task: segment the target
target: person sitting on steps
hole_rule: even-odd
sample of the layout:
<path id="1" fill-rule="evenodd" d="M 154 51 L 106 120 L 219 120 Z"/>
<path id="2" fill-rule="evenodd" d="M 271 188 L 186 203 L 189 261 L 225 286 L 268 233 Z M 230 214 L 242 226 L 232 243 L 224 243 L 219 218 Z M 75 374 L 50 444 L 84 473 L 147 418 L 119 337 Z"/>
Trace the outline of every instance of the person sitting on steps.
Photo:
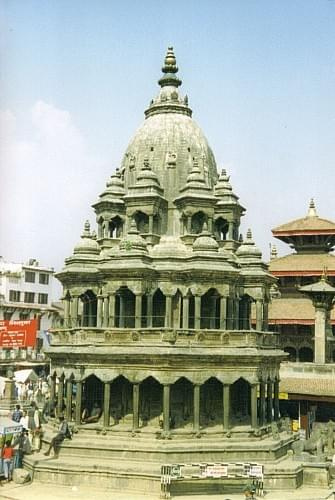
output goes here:
<path id="1" fill-rule="evenodd" d="M 59 421 L 60 423 L 59 427 L 58 432 L 52 439 L 50 443 L 49 448 L 44 454 L 45 456 L 49 456 L 51 451 L 52 448 L 54 452 L 54 458 L 58 458 L 59 454 L 60 445 L 61 445 L 65 438 L 71 438 L 71 433 L 69 429 L 68 424 L 64 417 L 65 416 L 59 416 Z"/>
<path id="2" fill-rule="evenodd" d="M 89 415 L 89 411 L 85 408 L 82 415 L 82 423 L 93 423 L 98 422 L 101 416 L 102 412 L 102 410 L 97 402 L 95 402 L 91 411 Z"/>

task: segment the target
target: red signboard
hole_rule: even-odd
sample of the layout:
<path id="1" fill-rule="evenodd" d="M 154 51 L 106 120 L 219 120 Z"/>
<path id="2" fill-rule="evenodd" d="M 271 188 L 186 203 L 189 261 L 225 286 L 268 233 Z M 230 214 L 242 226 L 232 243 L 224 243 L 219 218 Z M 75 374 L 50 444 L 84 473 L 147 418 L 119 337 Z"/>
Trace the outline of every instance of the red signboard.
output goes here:
<path id="1" fill-rule="evenodd" d="M 21 347 L 35 347 L 36 339 L 37 326 L 37 322 L 36 318 L 31 320 L 0 320 L 0 347 L 6 348 Z"/>

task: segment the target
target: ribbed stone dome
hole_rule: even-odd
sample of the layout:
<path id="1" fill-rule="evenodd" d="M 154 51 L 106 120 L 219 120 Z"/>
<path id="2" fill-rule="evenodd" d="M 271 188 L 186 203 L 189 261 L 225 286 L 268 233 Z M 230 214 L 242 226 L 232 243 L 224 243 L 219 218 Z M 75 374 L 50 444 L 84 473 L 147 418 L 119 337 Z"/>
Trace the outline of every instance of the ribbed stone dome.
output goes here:
<path id="1" fill-rule="evenodd" d="M 136 177 L 143 165 L 145 160 L 149 160 L 151 168 L 157 175 L 160 184 L 164 191 L 164 196 L 169 202 L 179 195 L 179 190 L 185 185 L 188 175 L 192 167 L 194 158 L 198 160 L 199 167 L 202 171 L 207 185 L 212 188 L 216 182 L 217 176 L 216 162 L 212 151 L 202 131 L 192 118 L 192 112 L 188 105 L 188 98 L 179 96 L 178 88 L 181 82 L 176 75 L 178 69 L 175 64 L 175 59 L 171 47 L 165 59 L 165 65 L 162 69 L 164 75 L 159 81 L 161 88 L 157 98 L 153 99 L 145 113 L 146 119 L 136 132 L 127 149 L 122 162 L 122 170 L 124 174 L 125 189 L 136 182 Z"/>

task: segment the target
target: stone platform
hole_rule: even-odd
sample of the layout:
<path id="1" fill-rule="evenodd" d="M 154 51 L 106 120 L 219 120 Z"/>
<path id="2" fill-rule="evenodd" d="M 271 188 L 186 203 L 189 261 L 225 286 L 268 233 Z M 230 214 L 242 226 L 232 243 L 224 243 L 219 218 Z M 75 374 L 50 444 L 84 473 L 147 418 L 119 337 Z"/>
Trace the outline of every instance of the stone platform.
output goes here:
<path id="1" fill-rule="evenodd" d="M 72 440 L 65 440 L 60 451 L 59 458 L 45 457 L 43 453 L 56 431 L 52 425 L 46 425 L 41 452 L 26 457 L 24 462 L 25 468 L 32 471 L 34 479 L 41 482 L 71 486 L 84 485 L 108 488 L 114 490 L 151 494 L 160 492 L 160 468 L 162 464 L 170 463 L 243 462 L 256 462 L 265 464 L 264 486 L 266 490 L 285 489 L 295 489 L 304 484 L 327 487 L 328 483 L 328 470 L 325 464 L 304 464 L 294 460 L 288 451 L 295 437 L 283 431 L 276 440 L 269 436 L 257 439 L 241 440 L 239 433 L 234 433 L 229 437 L 213 433 L 202 434 L 200 438 L 179 433 L 172 434 L 168 440 L 148 431 L 132 434 L 128 432 L 108 431 L 94 424 L 80 427 Z M 192 480 L 179 481 L 174 484 L 172 490 L 174 494 L 185 494 L 202 491 L 210 493 L 226 493 L 228 488 L 232 491 L 238 491 L 241 487 L 241 481 L 222 479 L 212 481 Z"/>

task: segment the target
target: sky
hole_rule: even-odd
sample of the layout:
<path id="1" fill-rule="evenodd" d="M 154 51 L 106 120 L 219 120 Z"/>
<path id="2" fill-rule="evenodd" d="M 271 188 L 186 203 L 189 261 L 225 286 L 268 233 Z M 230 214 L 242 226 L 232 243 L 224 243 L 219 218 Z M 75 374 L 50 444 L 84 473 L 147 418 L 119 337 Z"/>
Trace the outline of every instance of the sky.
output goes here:
<path id="1" fill-rule="evenodd" d="M 269 260 L 269 244 L 276 244 L 280 256 L 290 252 L 289 248 L 273 239 L 270 228 L 306 215 L 310 199 L 314 198 L 319 216 L 334 220 L 335 140 L 335 0 L 155 0 L 70 0 L 0 0 L 0 255 L 11 262 L 26 262 L 33 257 L 43 265 L 60 270 L 79 239 L 86 218 L 95 226 L 95 216 L 91 206 L 102 192 L 109 177 L 119 165 L 128 143 L 144 119 L 144 111 L 157 92 L 162 63 L 168 46 L 174 46 L 182 85 L 181 92 L 188 95 L 194 118 L 204 132 L 214 152 L 219 170 L 227 168 L 234 191 L 247 211 L 242 221 L 241 232 L 245 234 L 249 226 L 265 260 Z"/>

